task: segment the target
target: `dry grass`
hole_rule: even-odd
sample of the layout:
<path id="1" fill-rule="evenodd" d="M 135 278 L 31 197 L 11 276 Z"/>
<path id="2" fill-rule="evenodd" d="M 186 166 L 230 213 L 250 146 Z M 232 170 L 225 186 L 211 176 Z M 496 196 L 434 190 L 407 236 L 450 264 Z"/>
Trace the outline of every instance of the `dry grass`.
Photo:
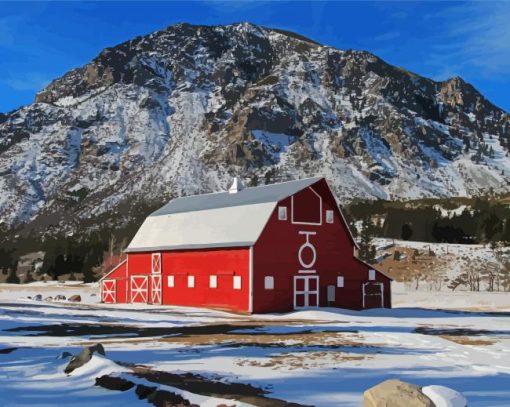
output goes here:
<path id="1" fill-rule="evenodd" d="M 492 345 L 498 341 L 488 339 L 483 339 L 472 337 L 465 336 L 447 335 L 438 335 L 442 338 L 458 344 L 464 345 L 479 346 L 485 346 Z"/>
<path id="2" fill-rule="evenodd" d="M 392 254 L 378 264 L 378 268 L 392 276 L 397 281 L 413 281 L 417 275 L 427 275 L 440 274 L 448 269 L 448 265 L 454 260 L 456 256 L 452 254 L 444 254 L 440 256 L 429 256 L 428 250 L 421 250 L 419 255 L 413 259 L 414 248 L 398 246 L 387 250 Z M 402 260 L 395 260 L 393 255 L 397 249 L 402 255 L 407 257 Z"/>

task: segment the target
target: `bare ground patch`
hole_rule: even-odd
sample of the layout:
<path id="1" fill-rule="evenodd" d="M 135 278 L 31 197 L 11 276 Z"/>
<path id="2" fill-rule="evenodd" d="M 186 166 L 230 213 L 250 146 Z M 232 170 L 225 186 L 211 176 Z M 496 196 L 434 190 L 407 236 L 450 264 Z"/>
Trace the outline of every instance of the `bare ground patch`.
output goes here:
<path id="1" fill-rule="evenodd" d="M 331 367 L 345 362 L 366 360 L 372 357 L 368 355 L 354 355 L 346 352 L 326 351 L 306 351 L 308 352 L 290 353 L 283 353 L 263 359 L 241 359 L 238 363 L 239 366 L 247 366 L 267 368 L 275 370 L 288 370 L 309 369 Z"/>

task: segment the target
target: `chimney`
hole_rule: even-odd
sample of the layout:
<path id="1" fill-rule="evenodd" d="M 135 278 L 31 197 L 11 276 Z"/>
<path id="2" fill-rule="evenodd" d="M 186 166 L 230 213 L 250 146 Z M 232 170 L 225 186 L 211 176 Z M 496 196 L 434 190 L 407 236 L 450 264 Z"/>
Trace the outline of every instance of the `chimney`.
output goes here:
<path id="1" fill-rule="evenodd" d="M 240 191 L 245 188 L 245 186 L 241 179 L 239 177 L 235 177 L 233 180 L 233 181 L 228 190 L 229 193 L 236 193 Z"/>

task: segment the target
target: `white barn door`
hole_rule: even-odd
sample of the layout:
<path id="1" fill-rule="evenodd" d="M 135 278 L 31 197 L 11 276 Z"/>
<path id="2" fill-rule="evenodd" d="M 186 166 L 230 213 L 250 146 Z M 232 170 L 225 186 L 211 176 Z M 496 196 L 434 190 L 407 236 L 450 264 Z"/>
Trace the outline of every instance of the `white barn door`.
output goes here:
<path id="1" fill-rule="evenodd" d="M 116 280 L 103 280 L 102 282 L 101 291 L 102 297 L 101 299 L 103 303 L 115 303 L 116 301 Z"/>
<path id="2" fill-rule="evenodd" d="M 148 276 L 131 276 L 130 284 L 131 296 L 131 303 L 148 303 Z"/>
<path id="3" fill-rule="evenodd" d="M 319 276 L 294 276 L 294 308 L 297 309 L 312 307 L 319 307 Z"/>
<path id="4" fill-rule="evenodd" d="M 155 274 L 154 273 L 151 277 L 151 300 L 152 304 L 158 304 L 158 305 L 162 303 L 161 296 L 162 287 L 161 280 L 161 275 Z"/>

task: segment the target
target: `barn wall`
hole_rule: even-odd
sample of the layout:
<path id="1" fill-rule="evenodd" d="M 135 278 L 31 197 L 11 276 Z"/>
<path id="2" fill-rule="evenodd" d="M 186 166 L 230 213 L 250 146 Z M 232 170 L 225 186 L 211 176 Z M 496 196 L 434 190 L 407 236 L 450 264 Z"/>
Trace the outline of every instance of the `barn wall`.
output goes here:
<path id="1" fill-rule="evenodd" d="M 245 312 L 249 312 L 249 260 L 250 256 L 248 247 L 235 249 L 219 249 L 162 252 L 163 295 L 162 300 L 164 304 L 205 307 Z M 241 289 L 233 289 L 234 276 L 241 276 Z M 210 275 L 217 275 L 217 288 L 210 288 Z M 188 287 L 188 276 L 194 276 L 196 285 L 192 288 Z M 168 276 L 174 276 L 174 287 L 168 287 Z"/>
<path id="2" fill-rule="evenodd" d="M 335 306 L 345 308 L 362 309 L 362 284 L 368 281 L 368 267 L 353 257 L 354 243 L 325 181 L 321 180 L 311 187 L 322 196 L 322 225 L 291 224 L 291 201 L 290 197 L 280 202 L 278 206 L 286 206 L 289 215 L 286 221 L 278 220 L 278 209 L 276 208 L 254 248 L 253 253 L 254 312 L 286 312 L 293 309 L 293 277 L 300 275 L 297 271 L 303 268 L 298 259 L 298 251 L 306 241 L 306 236 L 298 232 L 313 232 L 317 234 L 309 236 L 309 241 L 315 247 L 317 254 L 316 261 L 313 267 L 319 276 L 319 306 Z M 327 285 L 336 285 L 336 280 L 339 275 L 344 276 L 344 288 L 335 288 L 335 302 L 330 305 L 327 301 Z M 376 280 L 385 282 L 385 305 L 390 306 L 389 280 L 380 273 L 376 273 Z M 264 289 L 264 276 L 274 276 L 274 290 Z M 334 210 L 334 220 L 332 224 L 326 223 L 326 210 Z M 307 249 L 302 252 L 306 264 L 312 261 L 311 252 Z M 294 201 L 301 195 L 310 201 L 311 194 L 295 194 Z M 302 206 L 300 204 L 300 218 L 304 218 Z M 310 215 L 310 219 L 316 218 Z"/>

